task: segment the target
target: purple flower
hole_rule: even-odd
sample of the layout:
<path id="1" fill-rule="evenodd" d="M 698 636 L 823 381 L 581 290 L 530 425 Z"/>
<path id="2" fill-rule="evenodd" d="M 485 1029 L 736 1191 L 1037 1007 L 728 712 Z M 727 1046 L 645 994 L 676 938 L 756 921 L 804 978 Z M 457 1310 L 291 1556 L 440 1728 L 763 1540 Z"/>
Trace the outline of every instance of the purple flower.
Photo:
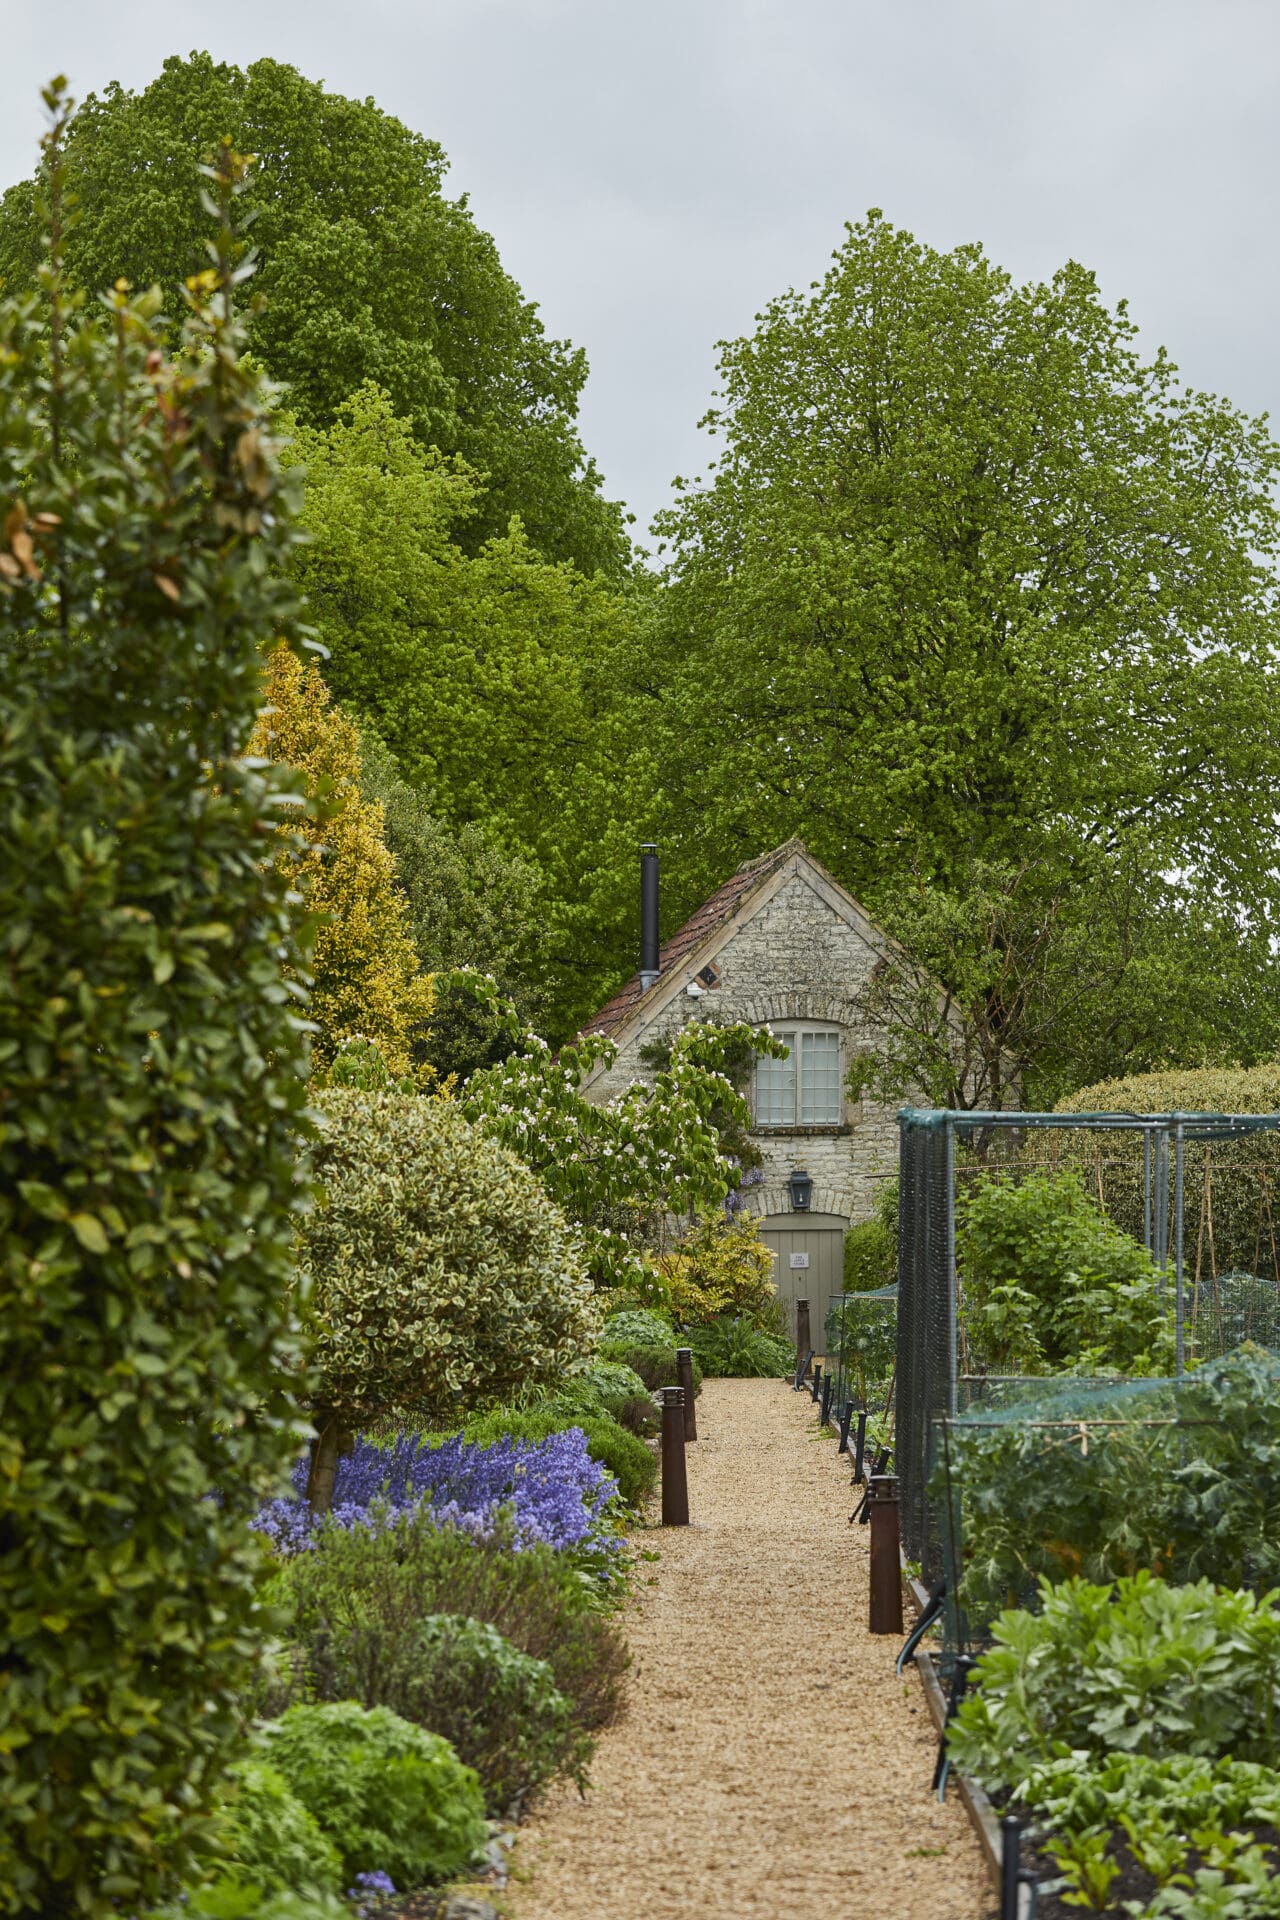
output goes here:
<path id="1" fill-rule="evenodd" d="M 487 1447 L 466 1442 L 458 1435 L 437 1446 L 424 1445 L 421 1434 L 403 1432 L 389 1448 L 362 1436 L 337 1465 L 330 1525 L 380 1529 L 429 1508 L 432 1521 L 486 1538 L 505 1520 L 517 1549 L 538 1543 L 608 1555 L 619 1547 L 605 1520 L 617 1493 L 617 1480 L 588 1455 L 586 1435 L 576 1426 L 537 1443 L 505 1438 Z M 292 1472 L 295 1494 L 268 1502 L 251 1523 L 285 1556 L 316 1546 L 316 1521 L 304 1499 L 309 1465 L 304 1457 Z"/>

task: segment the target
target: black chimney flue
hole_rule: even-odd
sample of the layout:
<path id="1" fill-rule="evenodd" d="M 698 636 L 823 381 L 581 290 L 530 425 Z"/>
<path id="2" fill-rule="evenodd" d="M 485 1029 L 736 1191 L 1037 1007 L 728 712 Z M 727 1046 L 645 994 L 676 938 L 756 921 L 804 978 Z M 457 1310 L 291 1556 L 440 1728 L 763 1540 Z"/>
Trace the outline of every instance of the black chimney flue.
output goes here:
<path id="1" fill-rule="evenodd" d="M 641 934 L 640 978 L 642 990 L 646 990 L 657 982 L 659 974 L 659 862 L 657 845 L 645 842 L 640 848 L 640 888 Z"/>

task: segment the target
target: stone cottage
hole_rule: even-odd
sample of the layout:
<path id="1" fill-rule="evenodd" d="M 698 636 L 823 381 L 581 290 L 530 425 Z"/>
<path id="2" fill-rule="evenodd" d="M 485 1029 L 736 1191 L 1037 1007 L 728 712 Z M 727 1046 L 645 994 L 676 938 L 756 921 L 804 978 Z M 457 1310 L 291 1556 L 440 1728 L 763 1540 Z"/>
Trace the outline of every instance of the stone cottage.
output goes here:
<path id="1" fill-rule="evenodd" d="M 611 1068 L 598 1067 L 583 1089 L 591 1099 L 607 1100 L 633 1080 L 653 1077 L 638 1055 L 648 1042 L 673 1036 L 694 1018 L 767 1025 L 791 1049 L 786 1060 L 758 1059 L 747 1095 L 754 1115 L 753 1136 L 763 1156 L 763 1182 L 747 1189 L 748 1205 L 760 1217 L 763 1236 L 775 1251 L 777 1286 L 794 1333 L 796 1300 L 809 1299 L 815 1341 L 819 1346 L 829 1300 L 841 1291 L 844 1229 L 870 1217 L 877 1184 L 897 1171 L 897 1109 L 845 1096 L 848 1061 L 869 1042 L 857 997 L 871 971 L 891 950 L 891 943 L 852 896 L 795 839 L 739 868 L 659 950 L 657 943 L 657 857 L 655 849 L 642 850 L 641 969 L 582 1030 L 611 1036 L 619 1050 Z"/>

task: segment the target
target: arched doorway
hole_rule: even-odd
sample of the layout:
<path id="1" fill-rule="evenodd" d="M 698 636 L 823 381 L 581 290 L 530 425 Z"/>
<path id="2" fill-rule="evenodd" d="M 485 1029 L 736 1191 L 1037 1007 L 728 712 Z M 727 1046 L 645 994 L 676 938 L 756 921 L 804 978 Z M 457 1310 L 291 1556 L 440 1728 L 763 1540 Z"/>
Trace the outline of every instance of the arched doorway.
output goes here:
<path id="1" fill-rule="evenodd" d="M 789 1338 L 796 1338 L 796 1302 L 801 1299 L 809 1300 L 813 1344 L 818 1354 L 824 1353 L 826 1320 L 831 1301 L 843 1292 L 843 1246 L 848 1220 L 839 1214 L 792 1212 L 764 1216 L 760 1222 L 761 1237 L 775 1254 L 774 1281 L 782 1305 Z"/>

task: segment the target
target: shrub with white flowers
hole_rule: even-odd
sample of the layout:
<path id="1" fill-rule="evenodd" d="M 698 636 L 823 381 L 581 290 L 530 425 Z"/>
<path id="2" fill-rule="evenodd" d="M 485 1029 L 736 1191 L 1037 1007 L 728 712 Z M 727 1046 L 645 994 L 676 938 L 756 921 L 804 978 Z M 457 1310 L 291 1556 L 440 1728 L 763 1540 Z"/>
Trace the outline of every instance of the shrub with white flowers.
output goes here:
<path id="1" fill-rule="evenodd" d="M 637 1079 L 613 1100 L 596 1105 L 581 1090 L 595 1064 L 612 1065 L 618 1049 L 607 1037 L 589 1034 L 554 1053 L 546 1041 L 525 1027 L 488 978 L 464 969 L 444 978 L 450 987 L 464 987 L 507 1024 L 517 1046 L 504 1062 L 471 1075 L 461 1099 L 468 1116 L 532 1167 L 553 1199 L 582 1230 L 588 1267 L 599 1285 L 644 1287 L 652 1277 L 641 1250 L 659 1239 L 666 1219 L 722 1205 L 742 1175 L 739 1161 L 724 1149 L 720 1125 L 727 1116 L 743 1128 L 750 1126 L 750 1109 L 724 1070 L 728 1060 L 744 1048 L 781 1057 L 787 1050 L 765 1029 L 691 1022 L 673 1041 L 669 1061 L 648 1084 Z"/>

